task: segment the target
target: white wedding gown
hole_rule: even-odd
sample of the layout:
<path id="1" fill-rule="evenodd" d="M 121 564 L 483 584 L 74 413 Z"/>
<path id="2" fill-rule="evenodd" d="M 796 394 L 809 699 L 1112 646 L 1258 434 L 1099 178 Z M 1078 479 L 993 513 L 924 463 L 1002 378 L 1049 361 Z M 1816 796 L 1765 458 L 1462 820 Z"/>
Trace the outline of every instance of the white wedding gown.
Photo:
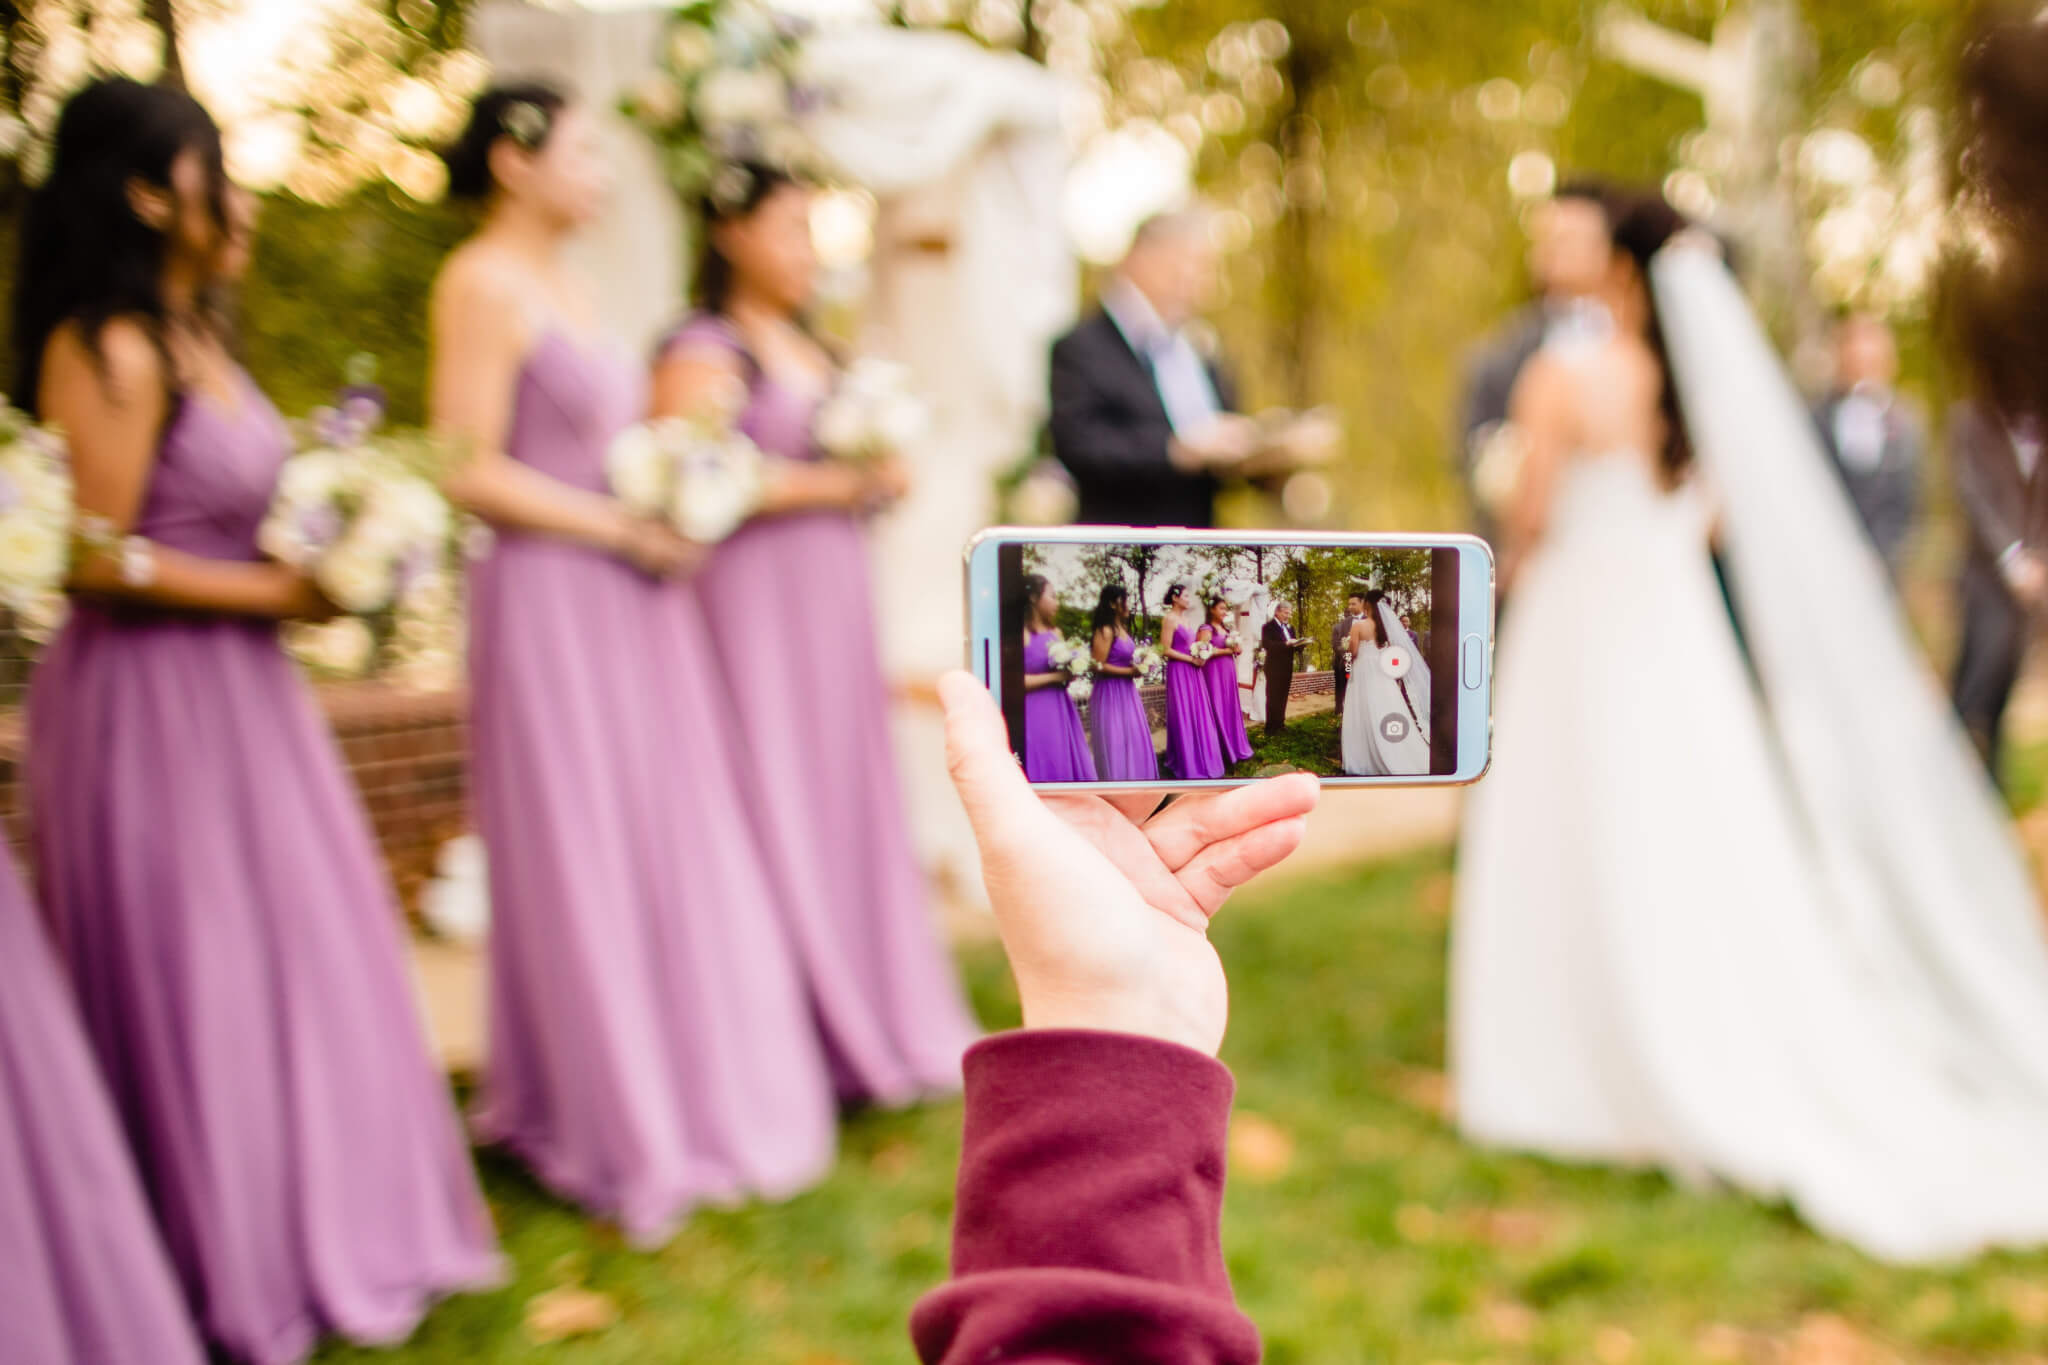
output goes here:
<path id="1" fill-rule="evenodd" d="M 1404 650 L 1414 663 L 1404 680 L 1395 680 L 1381 666 L 1379 660 L 1391 647 L 1366 646 L 1353 670 L 1340 729 L 1342 770 L 1348 775 L 1381 777 L 1426 775 L 1430 771 L 1429 706 L 1428 676 L 1417 649 L 1409 642 Z M 1395 739 L 1382 728 L 1391 718 L 1403 722 L 1404 734 Z M 1409 684 L 1406 698 L 1401 690 L 1403 681 Z"/>
<path id="2" fill-rule="evenodd" d="M 1756 611 L 1752 635 L 1771 710 L 1756 695 L 1713 577 L 1700 503 L 1662 490 L 1647 456 L 1630 450 L 1580 456 L 1561 475 L 1544 541 L 1526 562 L 1498 643 L 1494 769 L 1472 793 L 1461 851 L 1452 956 L 1451 1056 L 1458 1124 L 1474 1140 L 1574 1159 L 1651 1165 L 1788 1199 L 1814 1227 L 1891 1261 L 1941 1260 L 2048 1236 L 2048 957 L 1996 805 L 1968 785 L 1967 752 L 1878 588 L 1876 557 L 1858 543 L 1826 471 L 1776 367 L 1742 363 L 1766 347 L 1733 317 L 1733 284 L 1693 274 L 1677 311 L 1702 331 L 1672 351 L 1702 463 L 1723 498 L 1738 596 L 1784 595 Z M 1744 405 L 1687 380 L 1689 374 L 1751 383 Z M 1884 698 L 1891 711 L 1845 730 L 1863 692 Z M 1828 623 L 1847 613 L 1858 629 L 1837 641 Z"/>

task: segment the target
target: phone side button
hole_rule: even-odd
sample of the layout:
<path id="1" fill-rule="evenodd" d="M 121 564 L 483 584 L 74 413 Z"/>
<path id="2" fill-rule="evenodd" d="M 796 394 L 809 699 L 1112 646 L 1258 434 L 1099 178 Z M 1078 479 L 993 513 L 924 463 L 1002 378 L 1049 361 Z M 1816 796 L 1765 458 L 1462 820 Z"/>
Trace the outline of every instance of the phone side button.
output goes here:
<path id="1" fill-rule="evenodd" d="M 1481 636 L 1474 634 L 1466 637 L 1462 640 L 1460 673 L 1463 685 L 1467 690 L 1476 690 L 1484 686 L 1486 671 L 1486 655 L 1485 642 Z"/>

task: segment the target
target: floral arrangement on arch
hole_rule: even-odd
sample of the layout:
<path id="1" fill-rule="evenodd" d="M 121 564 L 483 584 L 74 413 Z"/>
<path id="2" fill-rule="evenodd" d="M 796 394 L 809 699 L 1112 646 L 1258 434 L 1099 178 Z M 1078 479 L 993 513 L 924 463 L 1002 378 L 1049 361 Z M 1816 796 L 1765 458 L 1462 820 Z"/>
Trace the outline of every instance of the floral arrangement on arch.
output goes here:
<path id="1" fill-rule="evenodd" d="M 723 209 L 743 205 L 754 190 L 747 163 L 762 164 L 803 178 L 820 178 L 821 162 L 799 119 L 820 102 L 820 92 L 804 80 L 801 51 L 811 25 L 801 18 L 780 14 L 759 0 L 690 0 L 671 11 L 656 70 L 624 96 L 621 111 L 657 143 L 666 177 L 687 205 L 706 198 Z"/>

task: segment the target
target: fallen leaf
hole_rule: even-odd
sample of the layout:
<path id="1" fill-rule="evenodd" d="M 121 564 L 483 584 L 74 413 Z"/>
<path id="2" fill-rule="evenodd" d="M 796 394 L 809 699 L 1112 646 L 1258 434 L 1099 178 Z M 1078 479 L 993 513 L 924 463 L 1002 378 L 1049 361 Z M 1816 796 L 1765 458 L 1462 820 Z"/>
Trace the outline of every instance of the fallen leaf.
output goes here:
<path id="1" fill-rule="evenodd" d="M 1594 1354 L 1603 1365 L 1625 1365 L 1635 1357 L 1637 1346 L 1633 1334 L 1617 1326 L 1603 1326 L 1596 1331 L 1594 1338 Z"/>
<path id="2" fill-rule="evenodd" d="M 870 1158 L 869 1165 L 871 1172 L 885 1181 L 893 1182 L 908 1173 L 916 1163 L 917 1153 L 912 1144 L 899 1138 L 884 1143 Z"/>
<path id="3" fill-rule="evenodd" d="M 1394 1095 L 1409 1106 L 1445 1120 L 1451 1118 L 1452 1107 L 1451 1092 L 1447 1076 L 1440 1071 L 1417 1068 L 1396 1068 L 1388 1074 L 1388 1086 Z"/>
<path id="4" fill-rule="evenodd" d="M 1456 1220 L 1460 1236 L 1501 1250 L 1518 1251 L 1540 1250 L 1557 1240 L 1561 1222 L 1559 1215 L 1549 1210 L 1522 1208 L 1482 1208 L 1463 1211 Z"/>
<path id="5" fill-rule="evenodd" d="M 1294 1139 L 1287 1130 L 1271 1120 L 1250 1111 L 1240 1111 L 1232 1117 L 1229 1132 L 1229 1160 L 1233 1174 L 1255 1184 L 1271 1183 L 1285 1175 L 1291 1166 L 1294 1154 Z"/>
<path id="6" fill-rule="evenodd" d="M 1453 898 L 1453 880 L 1448 874 L 1440 874 L 1429 879 L 1420 889 L 1416 898 L 1416 907 L 1427 919 L 1438 920 L 1448 918 L 1452 910 Z"/>
<path id="7" fill-rule="evenodd" d="M 545 1291 L 528 1300 L 523 1323 L 528 1337 L 537 1344 L 547 1344 L 574 1337 L 604 1332 L 615 1325 L 619 1317 L 617 1305 L 609 1296 L 573 1284 Z"/>
<path id="8" fill-rule="evenodd" d="M 1541 1320 L 1536 1311 L 1517 1301 L 1508 1299 L 1491 1299 L 1482 1304 L 1480 1311 L 1481 1321 L 1488 1335 L 1500 1344 L 1510 1346 L 1523 1346 L 1533 1340 Z"/>
<path id="9" fill-rule="evenodd" d="M 1803 1318 L 1790 1341 L 1781 1341 L 1778 1359 L 1781 1365 L 1886 1365 L 1895 1358 L 1877 1342 L 1847 1320 L 1833 1314 L 1812 1314 Z"/>

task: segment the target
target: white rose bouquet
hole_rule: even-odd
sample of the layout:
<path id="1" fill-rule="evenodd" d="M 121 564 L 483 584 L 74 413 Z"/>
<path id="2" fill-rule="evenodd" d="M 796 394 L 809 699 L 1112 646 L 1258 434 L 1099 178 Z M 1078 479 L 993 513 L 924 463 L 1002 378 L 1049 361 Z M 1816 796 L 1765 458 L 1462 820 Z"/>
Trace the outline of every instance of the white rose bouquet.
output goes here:
<path id="1" fill-rule="evenodd" d="M 355 616 L 371 615 L 399 605 L 411 590 L 443 567 L 453 538 L 454 516 L 437 489 L 391 452 L 368 442 L 355 449 L 316 448 L 293 456 L 281 472 L 273 502 L 258 534 L 258 545 L 269 557 L 305 572 L 336 607 Z"/>
<path id="2" fill-rule="evenodd" d="M 819 410 L 816 422 L 818 444 L 831 456 L 845 460 L 872 459 L 900 453 L 923 434 L 930 423 L 925 405 L 910 391 L 907 367 L 871 357 L 857 360 Z"/>
<path id="3" fill-rule="evenodd" d="M 1165 658 L 1154 645 L 1147 643 L 1137 648 L 1133 656 L 1132 665 L 1137 671 L 1139 681 L 1146 686 L 1160 685 L 1165 679 Z"/>
<path id="4" fill-rule="evenodd" d="M 607 473 L 615 495 L 635 514 L 666 520 L 680 535 L 701 545 L 715 545 L 728 537 L 759 510 L 766 485 L 766 462 L 757 446 L 728 422 L 667 418 L 635 425 L 616 437 L 607 453 Z"/>
<path id="5" fill-rule="evenodd" d="M 1197 641 L 1192 646 L 1191 653 L 1198 663 L 1205 664 L 1213 657 L 1216 651 L 1214 645 L 1208 641 Z"/>
<path id="6" fill-rule="evenodd" d="M 1084 676 L 1076 678 L 1067 685 L 1067 694 L 1077 705 L 1086 704 L 1092 695 L 1094 683 L 1091 678 Z"/>
<path id="7" fill-rule="evenodd" d="M 61 615 L 61 588 L 69 569 L 74 510 L 72 482 L 65 443 L 53 430 L 37 426 L 26 414 L 0 399 L 0 601 L 26 621 L 46 624 Z"/>

